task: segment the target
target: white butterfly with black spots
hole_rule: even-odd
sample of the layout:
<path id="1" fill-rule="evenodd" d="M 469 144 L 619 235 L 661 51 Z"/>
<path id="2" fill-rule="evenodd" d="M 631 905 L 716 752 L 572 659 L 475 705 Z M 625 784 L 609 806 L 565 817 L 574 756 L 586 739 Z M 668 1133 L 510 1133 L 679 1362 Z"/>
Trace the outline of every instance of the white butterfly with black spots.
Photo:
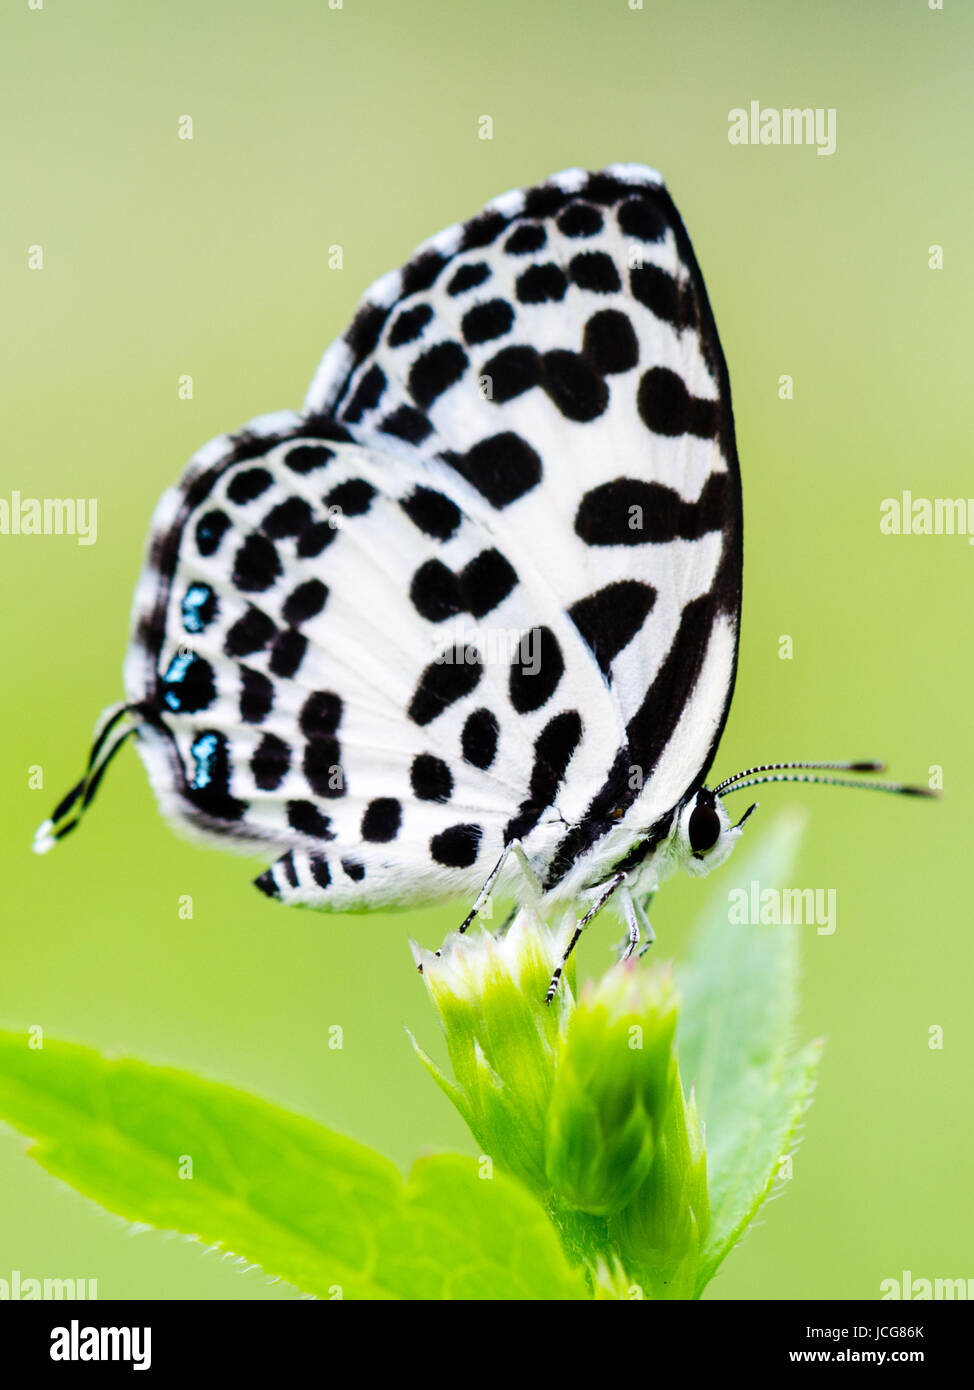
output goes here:
<path id="1" fill-rule="evenodd" d="M 682 222 L 656 171 L 620 164 L 597 174 L 571 169 L 530 190 L 508 193 L 422 246 L 407 265 L 372 286 L 346 335 L 326 352 L 301 412 L 266 416 L 203 447 L 157 509 L 135 602 L 123 704 L 105 713 L 85 776 L 39 833 L 42 850 L 74 826 L 118 744 L 132 730 L 165 815 L 202 836 L 274 859 L 256 885 L 282 902 L 341 911 L 463 898 L 480 909 L 490 888 L 527 874 L 546 905 L 584 903 L 588 918 L 617 890 L 635 943 L 647 897 L 676 866 L 700 875 L 724 860 L 738 837 L 718 793 L 751 783 L 742 773 L 713 792 L 703 787 L 726 717 L 736 670 L 742 570 L 741 490 L 727 370 L 699 268 Z"/>

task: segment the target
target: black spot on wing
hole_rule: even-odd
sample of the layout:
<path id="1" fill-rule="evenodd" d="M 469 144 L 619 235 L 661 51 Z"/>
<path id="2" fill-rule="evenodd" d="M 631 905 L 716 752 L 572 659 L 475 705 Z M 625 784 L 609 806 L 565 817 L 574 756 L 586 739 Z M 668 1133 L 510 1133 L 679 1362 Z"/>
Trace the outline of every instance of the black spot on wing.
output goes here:
<path id="1" fill-rule="evenodd" d="M 430 853 L 435 862 L 445 867 L 464 868 L 472 866 L 476 860 L 482 835 L 481 826 L 473 824 L 457 824 L 432 837 L 430 844 Z"/>
<path id="2" fill-rule="evenodd" d="M 459 527 L 462 519 L 459 508 L 441 492 L 428 487 L 418 487 L 399 504 L 412 522 L 424 533 L 438 540 L 449 540 Z"/>
<path id="3" fill-rule="evenodd" d="M 411 395 L 421 410 L 426 411 L 439 396 L 460 380 L 468 364 L 467 354 L 458 342 L 443 342 L 428 349 L 416 359 L 409 371 L 408 386 Z"/>
<path id="4" fill-rule="evenodd" d="M 477 708 L 466 718 L 461 737 L 461 751 L 465 761 L 481 770 L 490 769 L 496 755 L 499 733 L 498 721 L 491 711 L 485 708 Z"/>
<path id="5" fill-rule="evenodd" d="M 328 519 L 313 523 L 300 537 L 297 544 L 297 555 L 301 558 L 316 558 L 334 541 L 338 533 L 338 529 Z"/>
<path id="6" fill-rule="evenodd" d="M 299 715 L 299 725 L 304 736 L 310 739 L 334 734 L 338 728 L 343 712 L 343 702 L 336 693 L 329 691 L 315 691 L 306 698 Z"/>
<path id="7" fill-rule="evenodd" d="M 254 881 L 254 885 L 264 894 L 273 899 L 281 899 L 281 894 L 280 889 L 275 881 L 272 869 L 268 868 L 259 875 Z"/>
<path id="8" fill-rule="evenodd" d="M 347 790 L 345 777 L 340 758 L 340 747 L 337 739 L 330 736 L 316 736 L 308 739 L 302 759 L 302 770 L 312 792 L 320 798 L 332 799 L 344 796 Z"/>
<path id="9" fill-rule="evenodd" d="M 524 345 L 511 345 L 499 351 L 481 367 L 479 374 L 481 379 L 486 378 L 489 384 L 489 399 L 496 404 L 504 404 L 540 384 L 542 377 L 542 367 L 540 355 L 534 348 Z"/>
<path id="10" fill-rule="evenodd" d="M 274 545 L 267 537 L 253 532 L 240 546 L 234 559 L 232 578 L 236 587 L 245 592 L 263 592 L 272 586 L 282 573 L 281 563 Z"/>
<path id="11" fill-rule="evenodd" d="M 524 216 L 531 218 L 546 218 L 553 217 L 575 197 L 552 183 L 540 185 L 526 191 L 524 202 Z"/>
<path id="12" fill-rule="evenodd" d="M 483 618 L 501 603 L 512 591 L 518 582 L 517 574 L 506 558 L 496 549 L 491 548 L 481 552 L 465 566 L 460 575 L 460 583 L 468 611 L 476 618 Z"/>
<path id="13" fill-rule="evenodd" d="M 179 653 L 170 662 L 160 681 L 160 695 L 167 709 L 178 714 L 196 713 L 209 707 L 216 697 L 216 686 L 214 673 L 210 663 L 195 653 Z"/>
<path id="14" fill-rule="evenodd" d="M 564 660 L 559 643 L 552 630 L 544 625 L 526 631 L 521 638 L 510 668 L 509 679 L 509 694 L 512 705 L 517 713 L 524 714 L 541 708 L 554 693 L 564 672 Z"/>
<path id="15" fill-rule="evenodd" d="M 230 500 L 239 505 L 245 505 L 262 495 L 272 483 L 271 473 L 263 467 L 251 467 L 236 471 L 227 485 L 227 495 Z"/>
<path id="16" fill-rule="evenodd" d="M 509 218 L 500 212 L 488 209 L 473 218 L 465 227 L 461 246 L 462 250 L 480 249 L 493 243 L 509 224 Z M 451 294 L 457 292 L 450 289 Z"/>
<path id="17" fill-rule="evenodd" d="M 585 358 L 574 352 L 563 350 L 552 350 L 544 354 L 542 384 L 546 393 L 565 418 L 580 423 L 588 422 L 601 416 L 609 405 L 609 391 L 604 382 Z"/>
<path id="18" fill-rule="evenodd" d="M 481 367 L 479 375 L 490 383 L 489 400 L 498 405 L 504 404 L 537 386 L 541 386 L 562 414 L 575 422 L 590 421 L 605 412 L 609 398 L 608 389 L 599 374 L 599 370 L 588 357 L 571 351 L 556 349 L 541 355 L 532 346 L 511 345 L 498 352 Z"/>
<path id="19" fill-rule="evenodd" d="M 272 539 L 280 539 L 286 537 L 299 537 L 312 525 L 313 517 L 310 505 L 304 498 L 293 496 L 275 505 L 264 518 L 261 524 L 261 529 L 264 534 Z"/>
<path id="20" fill-rule="evenodd" d="M 414 758 L 411 766 L 410 779 L 412 790 L 419 800 L 441 803 L 447 802 L 452 794 L 454 782 L 449 767 L 442 759 L 430 754 L 420 754 Z"/>
<path id="21" fill-rule="evenodd" d="M 264 720 L 273 706 L 274 690 L 273 684 L 265 673 L 240 665 L 241 687 L 239 702 L 240 716 L 244 722 L 258 724 Z"/>
<path id="22" fill-rule="evenodd" d="M 409 595 L 412 605 L 420 615 L 429 622 L 438 623 L 455 616 L 464 610 L 464 601 L 458 576 L 440 560 L 432 559 L 427 561 L 416 570 L 411 581 Z"/>
<path id="23" fill-rule="evenodd" d="M 396 798 L 376 798 L 368 804 L 362 818 L 360 832 L 363 840 L 372 843 L 388 843 L 397 837 L 402 821 L 402 810 L 400 802 Z"/>
<path id="24" fill-rule="evenodd" d="M 547 241 L 547 234 L 543 226 L 537 224 L 525 223 L 516 228 L 507 239 L 504 244 L 504 251 L 510 255 L 526 255 L 541 249 Z"/>
<path id="25" fill-rule="evenodd" d="M 229 517 L 223 512 L 219 510 L 210 510 L 196 522 L 195 534 L 197 549 L 202 556 L 208 557 L 215 553 L 218 548 L 223 536 L 231 525 Z"/>
<path id="26" fill-rule="evenodd" d="M 651 264 L 634 268 L 630 271 L 630 280 L 633 296 L 657 317 L 679 329 L 698 325 L 697 308 L 691 285 L 678 280 L 664 270 Z"/>
<path id="27" fill-rule="evenodd" d="M 464 338 L 468 345 L 477 345 L 501 337 L 510 330 L 514 322 L 514 312 L 510 304 L 504 299 L 497 298 L 472 307 L 464 316 L 461 323 L 461 328 Z"/>
<path id="28" fill-rule="evenodd" d="M 317 839 L 332 840 L 337 837 L 331 827 L 330 818 L 322 813 L 312 802 L 305 800 L 287 802 L 287 819 L 291 828 L 301 833 Z"/>
<path id="29" fill-rule="evenodd" d="M 450 258 L 445 254 L 434 249 L 429 249 L 414 258 L 403 270 L 400 296 L 404 299 L 414 294 L 422 292 L 431 288 Z"/>
<path id="30" fill-rule="evenodd" d="M 265 648 L 273 639 L 277 631 L 276 626 L 271 618 L 263 611 L 253 606 L 248 606 L 244 613 L 229 627 L 224 640 L 224 651 L 227 656 L 234 658 L 250 655 Z"/>
<path id="31" fill-rule="evenodd" d="M 433 317 L 433 311 L 430 305 L 422 303 L 401 311 L 390 328 L 387 340 L 389 347 L 396 347 L 408 344 L 416 340 Z"/>
<path id="32" fill-rule="evenodd" d="M 719 424 L 719 403 L 715 400 L 700 399 L 690 395 L 683 380 L 678 374 L 667 368 L 655 367 L 647 371 L 641 379 L 637 397 L 639 413 L 645 425 L 651 432 L 667 436 L 690 434 L 711 440 L 717 436 Z"/>
<path id="33" fill-rule="evenodd" d="M 422 673 L 408 710 L 409 717 L 419 726 L 426 726 L 452 704 L 475 689 L 483 674 L 483 658 L 474 646 L 456 644 L 427 667 Z"/>
<path id="34" fill-rule="evenodd" d="M 615 262 L 607 253 L 598 251 L 580 253 L 573 257 L 569 264 L 569 275 L 574 284 L 582 289 L 597 293 L 613 293 L 621 290 L 621 282 Z"/>
<path id="35" fill-rule="evenodd" d="M 251 757 L 250 765 L 256 786 L 263 791 L 275 791 L 281 786 L 290 768 L 291 762 L 291 748 L 286 742 L 276 735 L 268 733 L 264 735 Z"/>
<path id="36" fill-rule="evenodd" d="M 356 362 L 360 362 L 375 349 L 390 310 L 383 306 L 366 303 L 359 309 L 345 338 Z"/>
<path id="37" fill-rule="evenodd" d="M 342 419 L 351 424 L 360 422 L 364 414 L 377 406 L 385 390 L 387 384 L 385 373 L 374 363 L 363 375 L 356 388 L 350 401 L 342 409 Z"/>
<path id="38" fill-rule="evenodd" d="M 379 428 L 385 433 L 415 445 L 421 444 L 433 431 L 432 423 L 422 411 L 407 405 L 400 405 L 380 421 Z"/>
<path id="39" fill-rule="evenodd" d="M 419 614 L 428 621 L 438 623 L 465 611 L 479 618 L 484 617 L 508 596 L 517 583 L 516 572 L 503 555 L 495 549 L 488 549 L 475 556 L 458 575 L 441 561 L 434 559 L 425 562 L 416 571 L 410 584 L 410 599 Z"/>
<path id="40" fill-rule="evenodd" d="M 564 297 L 569 283 L 563 271 L 558 265 L 551 262 L 532 266 L 519 276 L 515 284 L 515 291 L 518 301 L 522 304 L 541 304 L 549 302 L 560 302 Z"/>
<path id="41" fill-rule="evenodd" d="M 564 235 L 571 238 L 585 238 L 596 234 L 602 230 L 603 218 L 598 209 L 586 203 L 577 202 L 568 206 L 557 218 L 558 229 Z"/>
<path id="42" fill-rule="evenodd" d="M 282 612 L 286 622 L 295 627 L 315 616 L 322 611 L 328 596 L 328 588 L 319 579 L 310 579 L 296 586 L 286 599 L 283 605 Z"/>
<path id="43" fill-rule="evenodd" d="M 731 481 L 726 471 L 710 475 L 697 501 L 686 502 L 678 492 L 659 483 L 630 478 L 619 478 L 590 490 L 582 497 L 575 519 L 574 531 L 588 546 L 635 545 L 699 538 L 708 532 L 724 528 L 728 524 Z"/>
<path id="44" fill-rule="evenodd" d="M 576 602 L 568 611 L 605 675 L 609 674 L 611 662 L 628 644 L 641 628 L 656 599 L 656 590 L 650 585 L 636 580 L 625 580 L 612 583 Z"/>
<path id="45" fill-rule="evenodd" d="M 621 203 L 617 211 L 617 219 L 620 228 L 625 235 L 650 243 L 657 242 L 664 238 L 668 223 L 664 211 L 647 196 L 634 196 Z"/>
<path id="46" fill-rule="evenodd" d="M 268 664 L 272 674 L 283 679 L 292 679 L 296 674 L 304 658 L 308 645 L 307 638 L 295 628 L 289 626 L 276 637 L 271 648 Z"/>
<path id="47" fill-rule="evenodd" d="M 313 880 L 319 888 L 326 889 L 330 886 L 331 880 L 330 868 L 327 859 L 322 855 L 311 854 L 308 860 Z"/>
<path id="48" fill-rule="evenodd" d="M 479 442 L 464 454 L 443 454 L 444 459 L 497 509 L 502 509 L 516 501 L 538 484 L 542 475 L 541 461 L 537 453 L 520 435 L 510 431 L 491 436 Z"/>
<path id="49" fill-rule="evenodd" d="M 278 862 L 285 876 L 287 883 L 292 889 L 298 887 L 298 878 L 293 851 L 288 851 L 285 855 L 280 858 Z"/>
<path id="50" fill-rule="evenodd" d="M 359 516 L 367 512 L 376 494 L 376 489 L 364 479 L 349 479 L 330 490 L 324 499 L 325 505 L 329 508 L 337 508 L 344 516 Z"/>
<path id="51" fill-rule="evenodd" d="M 305 476 L 316 469 L 323 466 L 334 457 L 334 452 L 327 447 L 316 445 L 299 445 L 287 451 L 284 461 L 288 468 L 299 475 Z"/>
<path id="52" fill-rule="evenodd" d="M 476 262 L 460 266 L 450 281 L 447 287 L 447 293 L 454 297 L 484 283 L 491 275 L 490 267 L 485 262 Z"/>
<path id="53" fill-rule="evenodd" d="M 638 364 L 638 341 L 631 322 L 626 314 L 618 310 L 605 309 L 598 312 L 590 317 L 585 326 L 583 340 L 583 355 L 599 375 L 606 375 L 626 372 Z"/>
<path id="54" fill-rule="evenodd" d="M 630 186 L 621 181 L 613 174 L 607 171 L 590 172 L 580 192 L 582 196 L 592 202 L 604 205 L 613 205 L 628 191 Z"/>

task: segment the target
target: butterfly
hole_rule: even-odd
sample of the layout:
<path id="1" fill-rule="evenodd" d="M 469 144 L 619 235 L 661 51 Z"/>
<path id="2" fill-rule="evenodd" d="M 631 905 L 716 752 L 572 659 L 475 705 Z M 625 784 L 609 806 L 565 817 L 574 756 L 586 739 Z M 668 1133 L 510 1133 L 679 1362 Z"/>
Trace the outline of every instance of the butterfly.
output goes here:
<path id="1" fill-rule="evenodd" d="M 470 220 L 440 233 L 368 292 L 346 334 L 325 352 L 301 411 L 271 414 L 204 446 L 156 509 L 135 601 L 123 701 L 102 717 L 85 775 L 38 831 L 42 851 L 74 827 L 118 747 L 133 732 L 163 813 L 178 826 L 222 845 L 273 858 L 255 884 L 281 902 L 340 911 L 463 899 L 472 903 L 466 928 L 494 890 L 527 881 L 545 906 L 583 904 L 575 936 L 614 895 L 628 926 L 627 951 L 652 934 L 644 906 L 661 881 L 678 868 L 702 876 L 728 857 L 754 807 L 732 823 L 723 798 L 765 780 L 847 781 L 808 770 L 880 771 L 876 762 L 768 762 L 706 787 L 736 677 L 742 578 L 742 497 L 728 373 L 700 270 L 682 221 L 657 172 L 641 165 L 616 165 L 596 174 L 574 169 L 496 199 Z M 852 785 L 924 793 L 926 789 L 852 781 Z"/>

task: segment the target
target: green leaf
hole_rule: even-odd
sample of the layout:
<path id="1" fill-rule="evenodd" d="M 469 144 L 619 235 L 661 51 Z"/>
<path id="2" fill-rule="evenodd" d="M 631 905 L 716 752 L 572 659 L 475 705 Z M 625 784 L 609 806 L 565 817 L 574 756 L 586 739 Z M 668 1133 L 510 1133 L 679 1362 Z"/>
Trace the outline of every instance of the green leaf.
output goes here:
<path id="1" fill-rule="evenodd" d="M 583 1273 L 567 1263 L 554 1228 L 541 1205 L 521 1184 L 501 1174 L 482 1178 L 476 1161 L 459 1155 L 447 1154 L 424 1158 L 414 1164 L 407 1187 L 405 1217 L 383 1233 L 387 1279 L 401 1291 L 399 1297 L 436 1299 L 555 1300 L 591 1298 Z"/>
<path id="2" fill-rule="evenodd" d="M 406 1184 L 392 1163 L 363 1146 L 245 1092 L 180 1071 L 127 1059 L 109 1059 L 86 1047 L 46 1040 L 42 1049 L 30 1049 L 27 1034 L 2 1032 L 0 1036 L 0 1119 L 35 1140 L 29 1152 L 47 1170 L 116 1214 L 150 1226 L 179 1231 L 232 1251 L 311 1294 L 324 1298 L 413 1299 L 579 1299 L 589 1297 L 582 1275 L 567 1263 L 544 1211 L 530 1194 L 502 1175 L 482 1179 L 475 1160 L 457 1155 L 434 1156 L 417 1162 Z"/>
<path id="3" fill-rule="evenodd" d="M 727 887 L 715 894 L 700 921 L 690 959 L 678 976 L 681 999 L 677 1042 L 682 1075 L 693 1087 L 705 1132 L 712 1224 L 702 1260 L 699 1288 L 706 1284 L 741 1235 L 772 1188 L 779 1161 L 793 1146 L 802 1115 L 810 1100 L 822 1044 L 814 1042 L 796 1053 L 793 1040 L 798 1005 L 799 927 L 792 925 L 739 925 L 729 922 Z M 784 815 L 744 862 L 735 881 L 745 887 L 756 880 L 762 890 L 788 882 L 801 832 L 801 820 Z"/>

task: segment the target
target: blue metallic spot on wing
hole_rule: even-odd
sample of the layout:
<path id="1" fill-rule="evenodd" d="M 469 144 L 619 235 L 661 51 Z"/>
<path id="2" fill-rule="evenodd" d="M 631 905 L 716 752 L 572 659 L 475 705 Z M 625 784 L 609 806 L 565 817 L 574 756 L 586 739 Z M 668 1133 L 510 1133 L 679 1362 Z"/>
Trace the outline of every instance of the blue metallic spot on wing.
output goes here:
<path id="1" fill-rule="evenodd" d="M 164 683 L 168 686 L 174 686 L 182 684 L 191 666 L 197 659 L 194 653 L 181 653 L 173 658 L 163 678 Z M 173 710 L 179 712 L 182 702 L 178 693 L 172 689 L 165 691 L 164 698 L 167 705 Z"/>
<path id="2" fill-rule="evenodd" d="M 194 653 L 183 651 L 174 656 L 162 678 L 162 699 L 169 709 L 177 713 L 192 713 L 208 707 L 215 697 L 216 691 L 213 670 L 208 662 Z"/>
<path id="3" fill-rule="evenodd" d="M 195 771 L 190 784 L 194 790 L 202 790 L 211 785 L 213 778 L 214 761 L 219 747 L 218 737 L 215 733 L 209 732 L 200 735 L 192 744 L 191 751 L 196 764 Z"/>
<path id="4" fill-rule="evenodd" d="M 197 583 L 190 586 L 182 601 L 181 609 L 183 624 L 187 632 L 194 633 L 201 633 L 215 617 L 217 606 L 216 597 L 209 585 Z"/>

